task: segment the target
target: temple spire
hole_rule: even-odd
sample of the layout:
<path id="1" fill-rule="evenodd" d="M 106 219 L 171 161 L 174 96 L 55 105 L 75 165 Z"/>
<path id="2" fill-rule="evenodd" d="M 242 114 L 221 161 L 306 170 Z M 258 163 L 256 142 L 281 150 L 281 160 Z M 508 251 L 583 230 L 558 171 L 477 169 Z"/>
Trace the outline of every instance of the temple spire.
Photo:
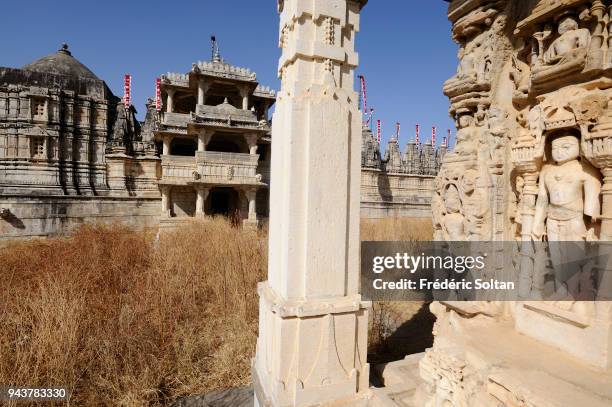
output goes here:
<path id="1" fill-rule="evenodd" d="M 211 35 L 212 55 L 212 62 L 219 63 L 223 62 L 223 61 L 221 57 L 219 48 L 217 40 L 215 35 Z"/>

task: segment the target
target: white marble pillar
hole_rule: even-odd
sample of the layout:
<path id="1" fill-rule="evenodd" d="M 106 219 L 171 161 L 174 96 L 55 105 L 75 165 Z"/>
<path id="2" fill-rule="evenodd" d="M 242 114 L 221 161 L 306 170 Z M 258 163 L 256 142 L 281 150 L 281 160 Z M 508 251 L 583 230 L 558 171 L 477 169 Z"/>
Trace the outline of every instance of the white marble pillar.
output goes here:
<path id="1" fill-rule="evenodd" d="M 171 144 L 173 137 L 166 134 L 162 136 L 163 142 L 162 156 L 163 155 L 170 155 L 171 153 Z"/>
<path id="2" fill-rule="evenodd" d="M 162 185 L 161 187 L 160 185 L 161 195 L 161 208 L 162 216 L 165 217 L 171 217 L 171 187 L 168 185 Z"/>
<path id="3" fill-rule="evenodd" d="M 208 85 L 204 79 L 200 79 L 198 82 L 198 102 L 196 102 L 200 105 L 204 105 L 205 103 L 206 93 L 208 89 Z"/>
<path id="4" fill-rule="evenodd" d="M 201 217 L 205 216 L 205 212 L 204 208 L 206 199 L 208 196 L 210 189 L 203 186 L 197 186 L 196 189 L 196 217 Z"/>
<path id="5" fill-rule="evenodd" d="M 166 112 L 169 113 L 173 113 L 175 89 L 167 89 L 166 91 L 167 95 L 166 104 Z"/>
<path id="6" fill-rule="evenodd" d="M 259 335 L 253 369 L 253 379 L 257 406 L 304 406 L 346 403 L 341 405 L 361 405 L 368 391 L 369 366 L 366 361 L 367 345 L 368 303 L 362 301 L 358 290 L 359 278 L 360 167 L 361 125 L 357 93 L 354 89 L 354 71 L 358 64 L 358 57 L 354 49 L 354 37 L 359 28 L 359 13 L 366 1 L 344 0 L 279 1 L 280 27 L 285 37 L 278 70 L 282 83 L 273 120 L 273 131 L 268 280 L 259 285 L 260 303 Z"/>
<path id="7" fill-rule="evenodd" d="M 256 195 L 257 189 L 253 188 L 250 188 L 245 190 L 245 194 L 247 198 L 248 202 L 248 220 L 252 222 L 256 222 L 257 220 L 256 209 Z"/>
<path id="8" fill-rule="evenodd" d="M 240 90 L 240 94 L 242 98 L 242 109 L 244 110 L 248 110 L 249 102 L 249 89 L 247 86 L 243 86 L 238 90 Z"/>
<path id="9" fill-rule="evenodd" d="M 249 147 L 249 154 L 253 155 L 257 154 L 257 150 L 258 146 L 257 143 L 258 139 L 257 134 L 245 134 L 245 139 Z"/>
<path id="10" fill-rule="evenodd" d="M 213 134 L 213 132 L 209 130 L 203 129 L 199 131 L 198 136 L 198 152 L 204 152 L 206 149 L 206 147 L 211 138 Z"/>

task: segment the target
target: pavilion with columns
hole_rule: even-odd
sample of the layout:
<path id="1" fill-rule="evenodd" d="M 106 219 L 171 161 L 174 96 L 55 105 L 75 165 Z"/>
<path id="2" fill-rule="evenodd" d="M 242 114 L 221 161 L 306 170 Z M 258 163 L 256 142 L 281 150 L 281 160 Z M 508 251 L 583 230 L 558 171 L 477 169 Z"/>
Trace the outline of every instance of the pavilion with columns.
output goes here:
<path id="1" fill-rule="evenodd" d="M 224 62 L 217 49 L 213 54 L 211 61 L 197 61 L 187 74 L 169 73 L 161 77 L 161 96 L 163 105 L 155 126 L 154 138 L 161 148 L 161 177 L 158 184 L 162 195 L 162 223 L 171 224 L 186 218 L 220 214 L 251 224 L 257 224 L 259 218 L 267 216 L 269 195 L 271 130 L 267 112 L 276 100 L 275 91 L 258 85 L 256 74 L 248 69 L 234 66 Z"/>

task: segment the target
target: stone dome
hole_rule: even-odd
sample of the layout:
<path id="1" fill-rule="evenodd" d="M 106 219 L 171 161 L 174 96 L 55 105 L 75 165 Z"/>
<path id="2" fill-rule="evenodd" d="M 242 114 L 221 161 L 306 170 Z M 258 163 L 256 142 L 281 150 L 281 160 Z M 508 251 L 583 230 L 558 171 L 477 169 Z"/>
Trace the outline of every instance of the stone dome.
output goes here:
<path id="1" fill-rule="evenodd" d="M 39 59 L 29 64 L 22 67 L 23 70 L 67 76 L 98 80 L 100 79 L 88 68 L 75 58 L 74 58 L 69 50 L 67 44 L 63 44 L 61 48 L 56 53 Z"/>

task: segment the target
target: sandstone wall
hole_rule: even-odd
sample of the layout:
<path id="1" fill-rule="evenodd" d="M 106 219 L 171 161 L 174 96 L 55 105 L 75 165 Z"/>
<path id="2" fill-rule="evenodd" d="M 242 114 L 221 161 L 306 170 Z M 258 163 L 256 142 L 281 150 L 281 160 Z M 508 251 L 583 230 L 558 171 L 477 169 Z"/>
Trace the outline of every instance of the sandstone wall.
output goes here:
<path id="1" fill-rule="evenodd" d="M 389 173 L 375 169 L 363 168 L 361 172 L 361 218 L 409 217 L 431 217 L 431 199 L 434 189 L 434 176 Z"/>
<path id="2" fill-rule="evenodd" d="M 50 197 L 2 196 L 0 200 L 0 207 L 8 211 L 0 221 L 0 245 L 12 240 L 36 237 L 43 237 L 68 234 L 72 229 L 86 222 L 101 222 L 105 223 L 120 222 L 139 228 L 146 227 L 156 227 L 159 221 L 160 203 L 160 198 L 104 197 L 84 197 L 64 196 Z"/>

